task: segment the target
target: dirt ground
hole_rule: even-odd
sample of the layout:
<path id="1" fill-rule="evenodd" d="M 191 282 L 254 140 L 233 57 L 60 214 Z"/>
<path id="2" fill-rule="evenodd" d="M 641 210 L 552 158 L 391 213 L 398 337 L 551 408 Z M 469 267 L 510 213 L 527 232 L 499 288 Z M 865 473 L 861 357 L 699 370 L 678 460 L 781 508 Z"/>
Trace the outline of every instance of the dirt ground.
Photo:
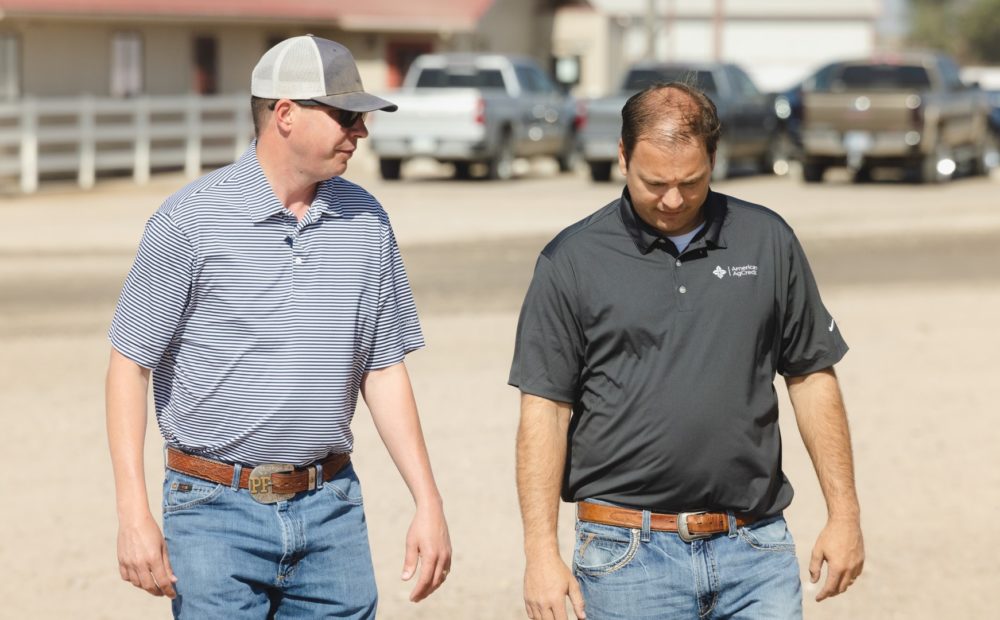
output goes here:
<path id="1" fill-rule="evenodd" d="M 996 325 L 1000 310 L 1000 183 L 970 178 L 935 188 L 893 183 L 801 185 L 791 180 L 749 177 L 721 183 L 715 188 L 775 208 L 797 229 L 851 351 L 838 368 L 850 413 L 868 557 L 864 574 L 848 594 L 816 605 L 814 586 L 804 586 L 808 619 L 989 617 L 1000 574 L 1000 535 L 989 519 L 1000 511 L 1000 429 L 994 390 L 1000 366 Z M 452 182 L 429 168 L 410 167 L 403 183 L 384 184 L 373 177 L 371 161 L 358 161 L 349 175 L 377 195 L 391 214 L 416 293 L 429 346 L 408 359 L 439 484 L 444 496 L 455 551 L 452 576 L 440 591 L 418 606 L 406 601 L 410 586 L 398 580 L 412 504 L 362 406 L 355 420 L 357 470 L 362 478 L 383 618 L 523 619 L 521 530 L 514 487 L 513 463 L 518 394 L 506 384 L 517 312 L 538 250 L 555 232 L 616 197 L 618 185 L 593 185 L 581 176 L 557 177 L 538 165 L 512 183 Z M 68 186 L 46 187 L 35 197 L 0 197 L 0 384 L 0 416 L 4 423 L 0 484 L 0 598 L 6 618 L 167 618 L 169 605 L 121 582 L 116 568 L 114 492 L 104 431 L 103 376 L 109 347 L 104 332 L 146 218 L 184 179 L 166 175 L 139 189 L 124 181 L 108 181 L 83 194 Z M 784 466 L 798 493 L 787 515 L 803 568 L 825 517 L 825 505 L 787 405 L 783 400 Z M 162 468 L 159 437 L 152 422 L 147 444 L 147 473 L 152 503 L 158 506 Z M 565 549 L 569 544 L 573 513 L 564 506 L 560 528 Z"/>

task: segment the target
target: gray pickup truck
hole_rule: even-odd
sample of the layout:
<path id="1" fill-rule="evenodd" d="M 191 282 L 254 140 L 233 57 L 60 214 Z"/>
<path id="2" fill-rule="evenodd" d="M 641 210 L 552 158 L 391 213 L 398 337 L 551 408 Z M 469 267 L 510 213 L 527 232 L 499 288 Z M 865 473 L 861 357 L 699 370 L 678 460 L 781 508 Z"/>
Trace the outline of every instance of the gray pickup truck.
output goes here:
<path id="1" fill-rule="evenodd" d="M 958 66 L 947 56 L 935 53 L 905 53 L 882 58 L 840 62 L 824 88 L 803 92 L 802 115 L 803 176 L 806 182 L 820 182 L 827 168 L 847 166 L 857 180 L 866 180 L 876 168 L 898 168 L 919 181 L 932 183 L 948 180 L 957 172 L 988 173 L 996 159 L 996 137 L 988 128 L 989 105 L 985 94 L 975 85 L 966 85 L 960 78 Z"/>
<path id="2" fill-rule="evenodd" d="M 618 94 L 586 102 L 584 123 L 580 135 L 582 154 L 589 166 L 593 181 L 608 181 L 618 161 L 618 146 L 621 130 L 621 110 L 629 97 L 652 84 L 676 81 L 692 83 L 705 92 L 716 105 L 723 127 L 723 133 L 718 145 L 712 180 L 720 180 L 728 177 L 735 162 L 748 161 L 762 171 L 771 172 L 777 143 L 776 124 L 772 98 L 760 92 L 747 74 L 738 65 L 715 63 L 678 63 L 668 64 L 644 62 L 634 65 L 627 73 Z"/>
<path id="3" fill-rule="evenodd" d="M 381 177 L 391 180 L 400 178 L 402 164 L 409 159 L 427 157 L 454 165 L 456 177 L 471 177 L 475 165 L 479 164 L 490 179 L 509 179 L 512 175 L 512 164 L 516 157 L 550 156 L 556 158 L 562 172 L 572 167 L 576 151 L 577 110 L 575 101 L 558 90 L 532 59 L 494 54 L 456 53 L 423 55 L 417 58 L 407 73 L 402 88 L 385 96 L 400 107 L 396 113 L 379 115 L 371 125 L 371 146 L 379 158 Z"/>

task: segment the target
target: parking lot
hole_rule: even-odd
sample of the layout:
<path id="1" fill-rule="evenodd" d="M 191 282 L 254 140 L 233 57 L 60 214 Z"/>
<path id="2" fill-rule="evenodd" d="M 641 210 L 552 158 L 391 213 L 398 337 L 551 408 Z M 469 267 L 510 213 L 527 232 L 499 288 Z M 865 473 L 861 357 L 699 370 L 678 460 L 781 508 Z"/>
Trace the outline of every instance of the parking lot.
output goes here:
<path id="1" fill-rule="evenodd" d="M 882 180 L 855 186 L 834 173 L 824 185 L 804 185 L 791 178 L 745 176 L 719 183 L 714 189 L 769 206 L 789 221 L 803 241 L 824 296 L 852 350 L 838 369 L 850 412 L 868 557 L 864 575 L 847 595 L 816 605 L 815 588 L 805 583 L 806 616 L 814 619 L 984 617 L 993 606 L 993 590 L 1000 579 L 1000 534 L 979 516 L 1000 511 L 1000 432 L 993 386 L 1000 371 L 994 325 L 1000 311 L 1000 181 L 975 177 L 930 187 Z M 411 502 L 362 406 L 355 421 L 357 469 L 361 477 L 384 618 L 523 618 L 521 530 L 514 487 L 514 443 L 518 394 L 506 384 L 517 314 L 538 251 L 556 232 L 615 198 L 621 184 L 592 184 L 582 172 L 558 177 L 551 166 L 519 162 L 515 181 L 453 181 L 446 170 L 414 161 L 400 182 L 380 182 L 372 159 L 360 157 L 347 175 L 377 195 L 391 216 L 417 298 L 428 346 L 408 359 L 456 553 L 451 577 L 443 589 L 416 607 L 405 600 L 411 586 L 398 582 Z M 6 615 L 13 618 L 169 618 L 168 605 L 120 581 L 116 567 L 114 491 L 103 426 L 103 376 L 108 348 L 105 334 L 120 287 L 147 217 L 184 179 L 168 174 L 140 188 L 123 181 L 106 181 L 84 194 L 69 186 L 49 186 L 36 196 L 0 198 L 0 210 L 7 224 L 0 232 L 0 408 L 6 420 L 0 558 L 6 574 L 0 585 Z M 826 514 L 823 501 L 779 382 L 783 401 L 784 469 L 798 491 L 788 515 L 803 569 Z M 147 444 L 147 477 L 153 504 L 159 503 L 159 437 L 151 420 Z M 564 506 L 560 531 L 568 557 L 573 512 Z"/>

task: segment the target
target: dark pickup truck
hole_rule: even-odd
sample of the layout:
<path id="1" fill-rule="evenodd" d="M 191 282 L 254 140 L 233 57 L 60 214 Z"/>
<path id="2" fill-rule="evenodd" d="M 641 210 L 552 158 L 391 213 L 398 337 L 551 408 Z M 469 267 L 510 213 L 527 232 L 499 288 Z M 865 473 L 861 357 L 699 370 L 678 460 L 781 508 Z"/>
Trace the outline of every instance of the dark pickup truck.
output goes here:
<path id="1" fill-rule="evenodd" d="M 961 170 L 987 174 L 996 161 L 996 137 L 988 128 L 989 103 L 984 92 L 976 86 L 962 83 L 957 65 L 945 55 L 934 53 L 907 53 L 883 58 L 841 62 L 824 87 L 803 93 L 802 118 L 803 177 L 808 182 L 819 182 L 828 168 L 846 166 L 858 181 L 867 178 L 873 169 L 887 167 L 900 168 L 922 182 L 942 182 Z"/>
<path id="2" fill-rule="evenodd" d="M 717 149 L 713 180 L 720 180 L 729 176 L 733 162 L 748 161 L 764 172 L 772 171 L 777 144 L 775 130 L 777 120 L 773 111 L 773 98 L 759 91 L 749 76 L 736 64 L 708 63 L 640 63 L 633 66 L 626 75 L 618 94 L 587 102 L 584 123 L 580 135 L 582 153 L 589 166 L 592 179 L 596 181 L 608 181 L 618 160 L 618 146 L 621 130 L 621 111 L 628 97 L 653 84 L 675 81 L 687 82 L 697 86 L 710 97 L 717 107 L 723 129 Z"/>

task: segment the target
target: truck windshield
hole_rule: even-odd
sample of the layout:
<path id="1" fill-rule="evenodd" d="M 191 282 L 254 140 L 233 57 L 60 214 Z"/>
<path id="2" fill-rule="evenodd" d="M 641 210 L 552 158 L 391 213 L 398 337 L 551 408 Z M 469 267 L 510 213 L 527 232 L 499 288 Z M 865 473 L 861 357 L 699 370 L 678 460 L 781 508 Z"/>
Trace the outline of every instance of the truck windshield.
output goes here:
<path id="1" fill-rule="evenodd" d="M 471 68 L 467 70 L 451 69 L 428 68 L 422 70 L 417 80 L 416 87 L 423 88 L 504 88 L 504 82 L 500 70 L 492 69 L 479 69 Z"/>
<path id="2" fill-rule="evenodd" d="M 846 89 L 924 89 L 930 87 L 930 80 L 926 69 L 921 66 L 895 65 L 852 65 L 844 68 L 840 78 L 834 81 L 835 86 L 839 85 Z"/>
<path id="3" fill-rule="evenodd" d="M 680 67 L 676 68 L 666 68 L 634 69 L 627 76 L 622 91 L 635 92 L 640 91 L 654 84 L 670 82 L 681 82 L 692 83 L 705 93 L 710 95 L 715 94 L 717 90 L 714 78 L 710 72 L 689 70 Z"/>

